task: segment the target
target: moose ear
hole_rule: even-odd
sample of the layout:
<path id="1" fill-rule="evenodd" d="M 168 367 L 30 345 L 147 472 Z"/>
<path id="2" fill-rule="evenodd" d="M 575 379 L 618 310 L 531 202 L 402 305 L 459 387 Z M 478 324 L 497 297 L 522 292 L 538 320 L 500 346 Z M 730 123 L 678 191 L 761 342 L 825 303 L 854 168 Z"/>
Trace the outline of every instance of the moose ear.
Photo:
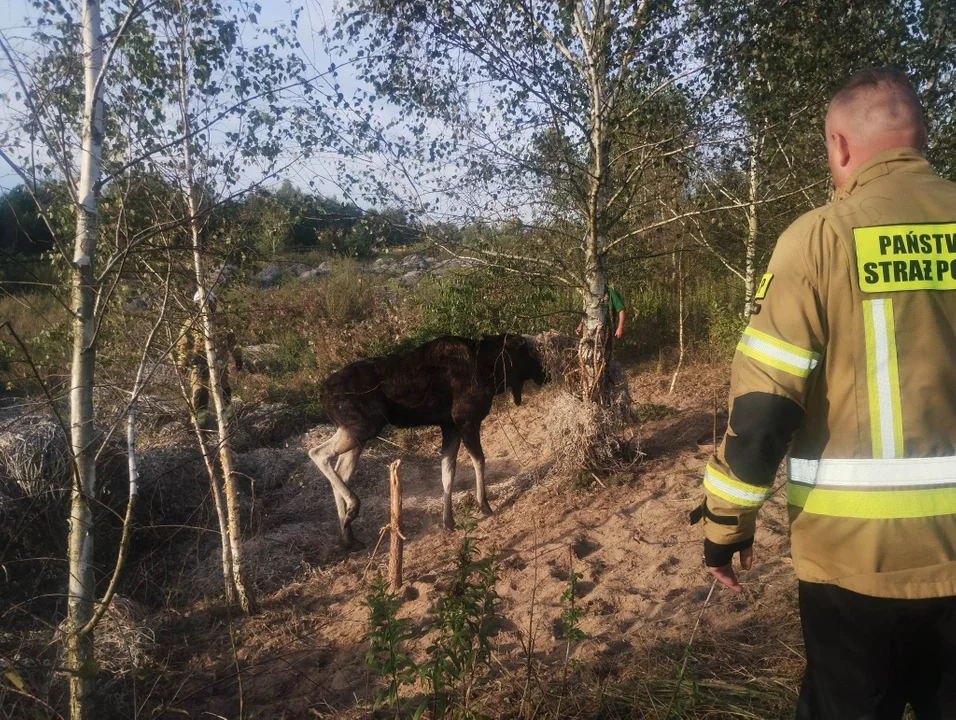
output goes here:
<path id="1" fill-rule="evenodd" d="M 511 350 L 517 350 L 526 347 L 527 343 L 525 337 L 522 335 L 507 335 L 506 340 L 505 347 Z"/>

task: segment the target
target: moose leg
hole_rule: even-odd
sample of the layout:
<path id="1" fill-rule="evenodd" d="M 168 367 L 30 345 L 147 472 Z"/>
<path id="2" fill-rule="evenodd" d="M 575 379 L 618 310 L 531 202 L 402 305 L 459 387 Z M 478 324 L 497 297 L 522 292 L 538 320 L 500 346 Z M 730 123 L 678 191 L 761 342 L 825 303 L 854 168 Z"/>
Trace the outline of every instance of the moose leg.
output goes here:
<path id="1" fill-rule="evenodd" d="M 471 457 L 474 468 L 476 481 L 476 498 L 482 514 L 489 515 L 493 513 L 492 509 L 488 502 L 486 494 L 484 473 L 485 467 L 485 460 L 480 441 L 480 424 L 468 421 L 457 424 L 464 444 Z"/>
<path id="2" fill-rule="evenodd" d="M 355 456 L 340 463 L 337 460 L 336 465 L 351 474 L 358 456 L 361 451 L 362 444 L 358 442 L 343 428 L 339 428 L 330 439 L 309 451 L 310 457 L 330 483 L 335 496 L 342 534 L 343 545 L 350 549 L 355 548 L 358 543 L 351 530 L 351 525 L 359 513 L 360 505 L 359 499 L 349 488 L 333 466 L 331 460 L 347 453 Z"/>
<path id="3" fill-rule="evenodd" d="M 457 457 L 461 442 L 461 436 L 457 429 L 453 427 L 442 427 L 442 439 L 441 462 L 443 493 L 443 525 L 446 530 L 454 530 L 454 523 L 452 505 L 452 491 L 456 473 Z"/>
<path id="4" fill-rule="evenodd" d="M 344 519 L 349 517 L 348 507 L 345 498 L 339 494 L 335 493 L 337 508 L 343 535 L 343 541 L 349 548 L 360 549 L 365 545 L 355 537 L 351 528 L 351 523 L 359 513 L 357 505 L 353 515 L 346 523 Z M 364 443 L 359 443 L 357 446 L 339 455 L 335 465 L 335 472 L 347 487 L 355 468 L 359 457 L 364 448 Z"/>

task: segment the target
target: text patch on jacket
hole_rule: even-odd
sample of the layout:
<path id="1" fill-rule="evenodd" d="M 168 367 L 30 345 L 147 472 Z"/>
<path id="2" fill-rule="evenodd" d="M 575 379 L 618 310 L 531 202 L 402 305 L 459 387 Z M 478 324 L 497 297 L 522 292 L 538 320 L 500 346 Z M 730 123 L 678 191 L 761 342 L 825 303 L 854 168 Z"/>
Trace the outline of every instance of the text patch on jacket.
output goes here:
<path id="1" fill-rule="evenodd" d="M 919 290 L 956 290 L 956 222 L 941 224 L 917 224 L 859 227 L 853 229 L 861 291 L 869 293 L 892 292 Z"/>

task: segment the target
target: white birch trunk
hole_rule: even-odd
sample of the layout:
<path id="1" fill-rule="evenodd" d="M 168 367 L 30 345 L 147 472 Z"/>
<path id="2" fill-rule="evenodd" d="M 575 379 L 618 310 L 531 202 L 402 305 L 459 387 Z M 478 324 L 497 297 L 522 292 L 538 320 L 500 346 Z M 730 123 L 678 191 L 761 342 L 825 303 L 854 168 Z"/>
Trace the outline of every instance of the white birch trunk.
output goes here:
<path id="1" fill-rule="evenodd" d="M 256 611 L 255 600 L 244 579 L 241 542 L 240 513 L 233 454 L 231 446 L 232 426 L 231 410 L 225 400 L 221 379 L 221 370 L 215 346 L 216 328 L 210 304 L 202 253 L 201 222 L 200 215 L 201 205 L 190 141 L 191 126 L 186 55 L 188 23 L 185 17 L 185 7 L 180 3 L 182 21 L 179 60 L 180 99 L 183 136 L 183 158 L 187 191 L 187 204 L 190 215 L 190 229 L 195 273 L 198 292 L 197 298 L 202 326 L 209 376 L 209 387 L 216 411 L 219 442 L 219 456 L 226 496 L 227 532 L 223 537 L 223 543 L 228 542 L 231 559 L 232 579 L 240 606 L 248 615 Z M 224 550 L 223 561 L 227 557 Z"/>
<path id="2" fill-rule="evenodd" d="M 582 3 L 575 7 L 576 30 L 584 51 L 585 67 L 590 93 L 590 186 L 586 205 L 585 274 L 587 290 L 584 296 L 585 319 L 579 350 L 583 386 L 582 390 L 584 399 L 600 403 L 604 397 L 606 369 L 609 359 L 606 355 L 607 318 L 601 307 L 600 300 L 607 291 L 605 222 L 607 218 L 608 149 L 607 122 L 611 108 L 606 91 L 606 36 L 607 32 L 604 1 L 597 1 L 593 7 L 593 17 L 589 20 Z"/>
<path id="3" fill-rule="evenodd" d="M 100 10 L 96 0 L 84 0 L 81 21 L 85 93 L 82 117 L 80 171 L 77 193 L 78 204 L 72 273 L 73 347 L 71 374 L 71 444 L 74 466 L 70 517 L 67 664 L 69 669 L 70 715 L 73 720 L 85 720 L 93 716 L 93 682 L 95 674 L 92 632 L 82 631 L 93 616 L 94 600 L 93 556 L 94 532 L 91 504 L 95 492 L 96 482 L 93 416 L 93 389 L 95 369 L 95 283 L 94 266 L 98 229 L 98 201 L 104 130 L 101 98 L 98 91 L 98 81 L 103 65 Z"/>
<path id="4" fill-rule="evenodd" d="M 208 476 L 213 497 L 221 538 L 221 559 L 223 574 L 225 600 L 231 606 L 237 601 L 235 580 L 233 574 L 233 566 L 228 519 L 225 503 L 215 467 L 215 457 L 207 444 L 195 410 L 190 404 L 191 419 L 195 431 Z M 189 389 L 184 387 L 184 394 L 189 398 Z"/>
<path id="5" fill-rule="evenodd" d="M 745 269 L 744 276 L 745 294 L 744 319 L 749 318 L 753 311 L 756 282 L 756 271 L 755 262 L 757 233 L 759 228 L 758 223 L 758 193 L 759 189 L 758 176 L 758 156 L 762 141 L 754 139 L 751 151 L 749 174 L 749 190 L 747 214 L 748 226 L 748 231 L 745 243 Z"/>
<path id="6" fill-rule="evenodd" d="M 205 434 L 200 424 L 196 409 L 192 403 L 191 390 L 185 377 L 180 373 L 179 378 L 182 393 L 189 409 L 191 420 L 207 473 L 214 502 L 220 532 L 221 544 L 221 557 L 224 585 L 224 593 L 226 601 L 229 605 L 235 604 L 237 600 L 232 568 L 232 557 L 228 538 L 229 534 L 227 514 L 222 490 L 217 475 L 215 464 L 215 456 L 206 441 Z"/>
<path id="7" fill-rule="evenodd" d="M 683 241 L 676 259 L 677 291 L 678 289 L 679 351 L 678 362 L 673 375 L 668 394 L 673 394 L 684 359 L 685 353 L 685 338 L 684 327 L 685 323 L 684 306 L 684 277 L 682 257 L 683 255 Z"/>

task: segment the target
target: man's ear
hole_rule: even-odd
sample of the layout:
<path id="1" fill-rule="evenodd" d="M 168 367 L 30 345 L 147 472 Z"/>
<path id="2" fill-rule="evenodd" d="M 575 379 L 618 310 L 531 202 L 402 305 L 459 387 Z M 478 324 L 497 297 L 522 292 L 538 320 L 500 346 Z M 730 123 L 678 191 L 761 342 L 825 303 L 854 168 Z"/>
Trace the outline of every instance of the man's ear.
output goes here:
<path id="1" fill-rule="evenodd" d="M 841 133 L 834 133 L 834 141 L 837 153 L 837 159 L 840 167 L 842 168 L 847 166 L 850 162 L 850 153 L 849 144 L 845 135 Z"/>

